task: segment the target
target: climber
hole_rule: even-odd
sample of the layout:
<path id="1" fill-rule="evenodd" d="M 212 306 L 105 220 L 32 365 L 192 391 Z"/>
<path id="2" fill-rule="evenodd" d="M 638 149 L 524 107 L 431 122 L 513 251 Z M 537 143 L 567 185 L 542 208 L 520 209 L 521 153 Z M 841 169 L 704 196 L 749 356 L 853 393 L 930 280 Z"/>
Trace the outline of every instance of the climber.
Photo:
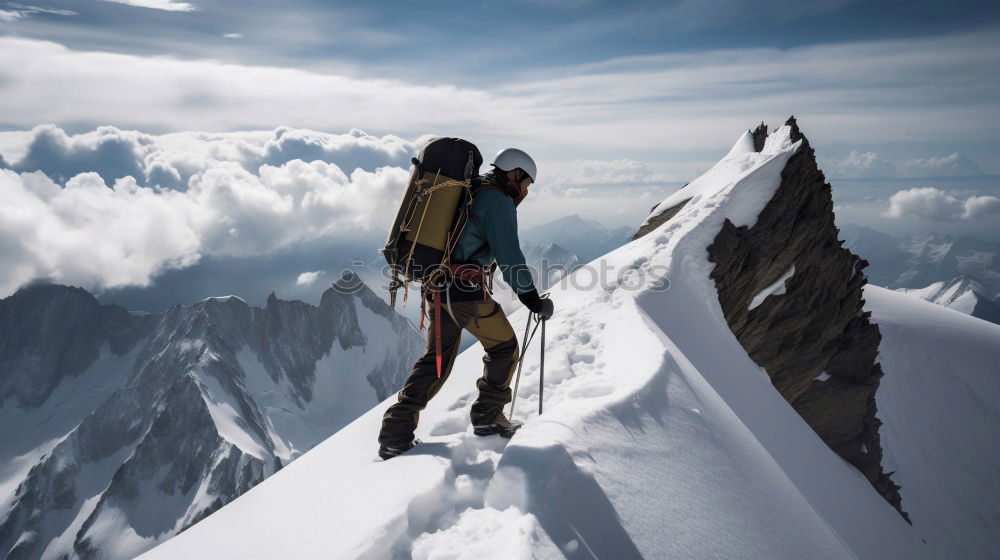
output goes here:
<path id="1" fill-rule="evenodd" d="M 510 384 L 518 357 L 518 340 L 501 306 L 491 298 L 488 289 L 494 268 L 500 268 L 503 278 L 529 310 L 546 320 L 553 315 L 553 302 L 538 295 L 519 244 L 517 228 L 516 207 L 528 195 L 528 188 L 537 176 L 535 161 L 523 151 L 511 148 L 499 151 L 492 164 L 493 169 L 478 179 L 472 188 L 473 198 L 468 221 L 452 252 L 451 281 L 446 289 L 440 317 L 430 307 L 427 349 L 415 363 L 395 403 L 384 413 L 379 439 L 379 456 L 388 460 L 415 446 L 414 435 L 420 412 L 440 389 L 450 373 L 457 353 L 463 328 L 471 332 L 482 344 L 485 351 L 483 375 L 477 380 L 478 398 L 471 406 L 471 420 L 476 436 L 498 434 L 509 439 L 520 425 L 509 421 L 503 413 L 504 406 L 511 401 Z M 440 356 L 435 345 L 435 325 L 440 320 Z M 430 290 L 425 289 L 422 298 L 431 299 Z M 437 359 L 443 364 L 439 377 Z"/>

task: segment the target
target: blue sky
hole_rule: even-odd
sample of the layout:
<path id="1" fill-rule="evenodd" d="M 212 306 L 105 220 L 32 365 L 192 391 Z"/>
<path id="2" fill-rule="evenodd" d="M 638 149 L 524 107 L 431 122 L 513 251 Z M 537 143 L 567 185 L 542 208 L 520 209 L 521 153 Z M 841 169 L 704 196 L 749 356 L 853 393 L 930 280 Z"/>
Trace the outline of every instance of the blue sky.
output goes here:
<path id="1" fill-rule="evenodd" d="M 192 201 L 150 190 L 156 185 L 183 192 L 197 181 L 200 205 L 233 197 L 241 184 L 267 201 L 288 189 L 298 193 L 317 176 L 348 188 L 366 181 L 390 193 L 401 172 L 374 173 L 378 165 L 405 167 L 405 152 L 429 134 L 470 137 L 488 155 L 511 144 L 535 154 L 541 170 L 536 195 L 521 208 L 523 227 L 575 213 L 615 226 L 638 223 L 651 205 L 706 169 L 727 151 L 741 131 L 763 121 L 775 126 L 794 113 L 834 187 L 839 218 L 899 234 L 935 230 L 1000 240 L 1000 8 L 997 2 L 730 1 L 628 2 L 541 0 L 514 2 L 393 2 L 101 0 L 0 0 L 0 165 L 22 174 L 14 180 L 26 194 L 38 179 L 23 175 L 40 169 L 64 189 L 79 172 L 74 189 L 105 187 L 117 195 L 169 214 Z M 255 237 L 239 244 L 260 208 L 241 207 L 228 238 L 202 223 L 178 226 L 191 240 L 182 247 L 151 247 L 161 258 L 91 282 L 130 286 L 166 268 L 194 266 L 201 258 L 238 257 L 252 251 L 280 252 L 334 233 L 329 229 L 302 228 L 265 248 Z M 122 200 L 91 197 L 93 216 L 107 215 Z M 71 222 L 42 199 L 26 201 L 64 226 Z M 358 226 L 373 234 L 381 228 L 380 208 Z M 288 164 L 293 157 L 316 158 L 339 168 Z M 334 212 L 346 207 L 325 191 L 314 196 Z M 20 256 L 45 253 L 22 239 L 15 243 Z M 44 269 L 36 258 L 20 269 L 26 278 Z M 308 131 L 289 145 L 281 127 Z M 269 214 L 267 227 L 280 231 L 283 217 Z M 57 279 L 64 264 L 46 263 Z M 136 185 L 114 186 L 126 173 Z M 265 177 L 257 165 L 279 166 Z M 367 174 L 352 176 L 354 165 Z"/>

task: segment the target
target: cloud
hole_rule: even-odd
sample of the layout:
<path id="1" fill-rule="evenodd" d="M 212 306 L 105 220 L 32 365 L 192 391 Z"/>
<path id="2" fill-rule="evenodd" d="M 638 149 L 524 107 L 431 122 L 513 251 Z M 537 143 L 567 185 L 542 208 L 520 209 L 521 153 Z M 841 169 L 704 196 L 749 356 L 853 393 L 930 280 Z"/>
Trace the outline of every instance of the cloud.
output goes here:
<path id="1" fill-rule="evenodd" d="M 39 125 L 26 134 L 22 132 L 0 133 L 0 148 L 12 155 L 6 158 L 10 167 L 19 172 L 42 171 L 60 185 L 79 173 L 90 171 L 98 173 L 109 185 L 117 179 L 131 175 L 140 186 L 159 186 L 184 189 L 191 177 L 223 161 L 235 162 L 251 173 L 256 173 L 261 165 L 279 166 L 296 159 L 307 161 L 319 160 L 349 170 L 360 168 L 370 171 L 386 166 L 409 166 L 409 159 L 418 152 L 426 137 L 411 141 L 393 135 L 373 136 L 355 128 L 344 135 L 282 127 L 269 131 L 214 133 L 190 132 L 154 135 L 104 125 L 91 132 L 72 135 L 53 125 Z"/>
<path id="2" fill-rule="evenodd" d="M 240 39 L 244 37 L 245 36 L 241 33 L 224 33 L 222 38 L 231 39 Z"/>
<path id="3" fill-rule="evenodd" d="M 820 166 L 827 176 L 838 178 L 869 178 L 896 177 L 898 170 L 895 164 L 883 158 L 874 152 L 867 152 L 851 151 L 847 157 L 841 160 L 833 159 L 820 159 Z"/>
<path id="4" fill-rule="evenodd" d="M 900 190 L 889 198 L 890 207 L 883 215 L 889 217 L 936 221 L 950 221 L 980 219 L 1000 213 L 1000 198 L 993 196 L 970 196 L 963 201 L 950 193 L 933 187 Z"/>
<path id="5" fill-rule="evenodd" d="M 974 175 L 982 175 L 983 171 L 978 163 L 958 153 L 954 153 L 947 156 L 916 159 L 908 159 L 901 167 L 902 175 L 908 177 L 940 177 Z"/>
<path id="6" fill-rule="evenodd" d="M 175 2 L 171 0 L 104 0 L 107 2 L 122 4 L 137 7 L 154 9 L 166 11 L 188 12 L 198 10 L 195 6 L 186 2 Z"/>
<path id="7" fill-rule="evenodd" d="M 17 161 L 11 161 L 11 168 L 20 171 L 43 171 L 59 183 L 65 183 L 69 178 L 86 171 L 97 171 L 106 182 L 130 175 L 141 180 L 146 178 L 141 161 L 152 143 L 151 136 L 133 131 L 122 131 L 113 127 L 101 127 L 90 133 L 70 136 L 54 125 L 43 125 L 34 128 L 24 155 Z"/>
<path id="8" fill-rule="evenodd" d="M 436 84 L 410 84 L 396 80 L 363 79 L 287 68 L 226 64 L 209 60 L 182 60 L 166 57 L 147 57 L 107 53 L 73 51 L 55 43 L 0 36 L 0 79 L 6 86 L 0 90 L 0 106 L 5 107 L 5 125 L 30 128 L 41 122 L 106 123 L 128 123 L 129 128 L 168 130 L 257 130 L 282 124 L 297 128 L 349 130 L 355 127 L 418 136 L 435 130 L 480 129 L 487 123 L 502 121 L 506 111 L 491 110 L 488 93 Z M 66 95 L 72 90 L 72 102 Z"/>
<path id="9" fill-rule="evenodd" d="M 966 199 L 964 203 L 964 208 L 963 217 L 971 219 L 977 219 L 1000 214 L 1000 198 L 993 196 L 973 196 Z"/>
<path id="10" fill-rule="evenodd" d="M 570 163 L 562 176 L 557 177 L 556 181 L 566 184 L 626 184 L 655 183 L 671 181 L 676 181 L 675 177 L 666 173 L 655 171 L 647 165 L 638 161 L 627 159 L 620 159 L 610 161 L 588 160 L 577 160 Z"/>
<path id="11" fill-rule="evenodd" d="M 299 274 L 296 280 L 296 285 L 303 286 L 307 286 L 313 284 L 320 275 L 325 272 L 321 270 L 319 271 L 311 271 L 303 272 Z"/>
<path id="12" fill-rule="evenodd" d="M 352 127 L 413 137 L 430 132 L 475 138 L 483 145 L 521 144 L 552 159 L 577 160 L 580 152 L 625 154 L 627 150 L 714 149 L 730 145 L 732 132 L 761 119 L 776 123 L 794 112 L 812 135 L 828 142 L 906 142 L 918 138 L 939 141 L 993 141 L 999 132 L 995 101 L 1000 94 L 1000 60 L 995 56 L 997 41 L 994 31 L 951 36 L 818 45 L 791 49 L 761 48 L 700 51 L 617 58 L 594 64 L 554 67 L 491 88 L 365 77 L 363 67 L 350 76 L 298 69 L 67 50 L 56 43 L 0 37 L 0 106 L 7 108 L 9 126 L 31 127 L 40 122 L 106 123 L 149 130 L 237 130 L 271 128 L 278 124 L 322 130 L 346 130 Z"/>
<path id="13" fill-rule="evenodd" d="M 11 23 L 16 21 L 22 18 L 37 14 L 47 14 L 65 16 L 72 16 L 79 15 L 75 12 L 70 10 L 56 9 L 22 4 L 11 2 L 6 3 L 7 9 L 0 9 L 0 21 Z"/>
<path id="14" fill-rule="evenodd" d="M 820 166 L 831 178 L 913 178 L 975 176 L 983 174 L 983 170 L 977 162 L 959 153 L 953 153 L 947 156 L 909 159 L 899 162 L 887 159 L 874 152 L 851 151 L 845 159 L 820 159 Z"/>
<path id="15" fill-rule="evenodd" d="M 262 165 L 259 174 L 249 172 L 236 162 L 221 161 L 194 175 L 185 191 L 144 187 L 128 176 L 109 185 L 95 172 L 80 173 L 61 186 L 42 173 L 0 170 L 0 189 L 5 199 L 0 209 L 0 258 L 4 263 L 4 272 L 0 279 L 0 294 L 7 295 L 32 279 L 43 278 L 97 289 L 147 285 L 163 270 L 189 267 L 207 255 L 254 256 L 273 253 L 289 246 L 319 239 L 339 239 L 375 228 L 385 228 L 385 200 L 395 200 L 409 177 L 405 170 L 386 166 L 371 172 L 356 168 L 349 176 L 332 163 L 292 161 L 279 166 Z"/>

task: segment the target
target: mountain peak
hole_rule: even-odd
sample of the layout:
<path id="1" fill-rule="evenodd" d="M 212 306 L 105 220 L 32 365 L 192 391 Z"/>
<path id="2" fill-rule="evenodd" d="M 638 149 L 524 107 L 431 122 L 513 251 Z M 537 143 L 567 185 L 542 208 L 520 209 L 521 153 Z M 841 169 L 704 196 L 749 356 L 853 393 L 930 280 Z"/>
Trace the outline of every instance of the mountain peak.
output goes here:
<path id="1" fill-rule="evenodd" d="M 817 165 L 815 154 L 792 115 L 780 129 L 764 138 L 764 152 L 776 143 L 798 145 L 783 167 L 772 195 L 758 214 L 738 225 L 727 218 L 708 250 L 719 301 L 729 326 L 750 357 L 767 372 L 779 392 L 832 450 L 858 469 L 873 487 L 909 521 L 902 508 L 899 489 L 881 467 L 882 455 L 874 399 L 883 372 L 876 360 L 880 337 L 878 328 L 863 311 L 862 290 L 868 281 L 862 271 L 868 263 L 841 246 L 834 218 L 831 187 Z M 689 197 L 667 206 L 683 208 Z M 767 134 L 763 124 L 754 133 Z M 730 152 L 735 161 L 746 156 Z M 825 294 L 820 300 L 812 294 Z"/>
<path id="2" fill-rule="evenodd" d="M 226 295 L 224 296 L 210 296 L 202 299 L 197 303 L 204 304 L 230 304 L 234 303 L 238 304 L 247 305 L 246 301 L 235 295 Z"/>
<path id="3" fill-rule="evenodd" d="M 37 301 L 42 300 L 51 301 L 57 298 L 62 298 L 65 300 L 85 302 L 92 305 L 99 306 L 100 304 L 92 294 L 82 287 L 60 284 L 49 281 L 36 281 L 23 286 L 16 291 L 10 298 L 26 299 Z"/>
<path id="4" fill-rule="evenodd" d="M 329 293 L 332 297 L 333 293 L 347 295 L 356 294 L 368 288 L 357 273 L 348 269 L 343 271 L 337 280 L 330 282 L 329 288 L 323 292 L 322 299 L 326 299 Z"/>

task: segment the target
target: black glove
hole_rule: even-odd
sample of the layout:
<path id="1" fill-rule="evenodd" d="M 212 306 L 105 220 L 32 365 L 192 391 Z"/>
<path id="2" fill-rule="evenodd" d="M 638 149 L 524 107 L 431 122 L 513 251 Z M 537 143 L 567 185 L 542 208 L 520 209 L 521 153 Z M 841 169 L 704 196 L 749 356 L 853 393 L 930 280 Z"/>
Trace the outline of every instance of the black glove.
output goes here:
<path id="1" fill-rule="evenodd" d="M 543 319 L 547 319 L 551 317 L 553 313 L 553 302 L 547 298 L 543 300 L 539 295 L 536 289 L 532 290 L 518 295 L 519 300 L 532 312 L 540 315 Z"/>
<path id="2" fill-rule="evenodd" d="M 552 317 L 554 310 L 554 305 L 551 299 L 547 298 L 542 298 L 542 309 L 538 313 L 542 320 L 546 320 Z"/>

